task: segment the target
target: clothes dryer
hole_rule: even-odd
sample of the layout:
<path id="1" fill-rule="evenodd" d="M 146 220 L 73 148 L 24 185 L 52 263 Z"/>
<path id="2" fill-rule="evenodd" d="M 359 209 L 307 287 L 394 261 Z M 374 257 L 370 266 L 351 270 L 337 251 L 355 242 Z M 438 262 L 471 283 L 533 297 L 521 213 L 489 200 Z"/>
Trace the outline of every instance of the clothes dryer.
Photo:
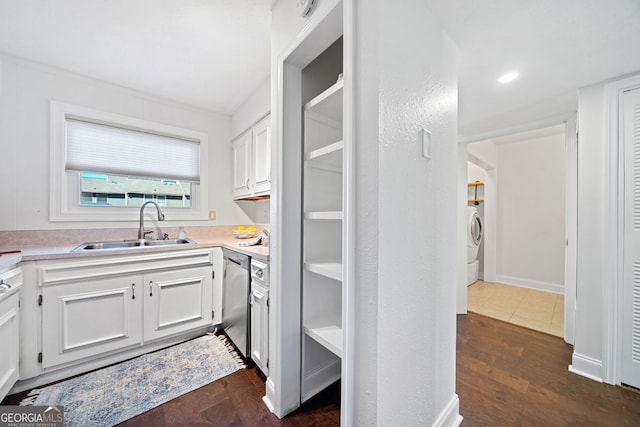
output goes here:
<path id="1" fill-rule="evenodd" d="M 477 259 L 480 245 L 483 237 L 483 224 L 476 207 L 469 206 L 468 209 L 467 230 L 468 264 L 467 268 L 468 276 L 468 286 L 478 280 L 479 263 Z"/>

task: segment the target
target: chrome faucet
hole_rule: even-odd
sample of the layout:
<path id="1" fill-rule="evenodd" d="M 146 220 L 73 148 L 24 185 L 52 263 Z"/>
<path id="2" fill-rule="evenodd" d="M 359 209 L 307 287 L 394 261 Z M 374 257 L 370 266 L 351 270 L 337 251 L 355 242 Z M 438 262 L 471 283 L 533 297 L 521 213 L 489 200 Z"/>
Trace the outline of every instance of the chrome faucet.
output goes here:
<path id="1" fill-rule="evenodd" d="M 140 220 L 138 234 L 138 240 L 144 240 L 146 234 L 153 232 L 151 231 L 144 231 L 144 222 L 143 215 L 144 209 L 148 204 L 152 204 L 156 206 L 158 217 L 158 221 L 164 221 L 165 217 L 160 208 L 158 204 L 154 201 L 147 201 L 141 206 L 140 211 Z"/>

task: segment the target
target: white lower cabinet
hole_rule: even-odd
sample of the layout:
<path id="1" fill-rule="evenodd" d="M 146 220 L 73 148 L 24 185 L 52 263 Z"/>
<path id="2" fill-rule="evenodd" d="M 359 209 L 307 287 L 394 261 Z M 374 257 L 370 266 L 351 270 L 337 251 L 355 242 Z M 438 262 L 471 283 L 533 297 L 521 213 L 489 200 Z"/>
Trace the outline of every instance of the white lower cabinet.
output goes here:
<path id="1" fill-rule="evenodd" d="M 251 311 L 250 315 L 251 323 L 251 328 L 250 332 L 251 340 L 251 357 L 258 367 L 267 377 L 269 373 L 269 336 L 269 265 L 254 259 L 251 262 L 251 290 L 250 301 Z"/>
<path id="2" fill-rule="evenodd" d="M 154 253 L 150 254 L 47 261 L 38 261 L 39 289 L 38 303 L 41 309 L 41 351 L 38 356 L 41 372 L 91 361 L 101 357 L 139 347 L 212 325 L 214 298 L 214 270 L 214 254 L 219 254 L 219 248 Z"/>
<path id="3" fill-rule="evenodd" d="M 18 378 L 19 374 L 19 298 L 18 289 L 22 283 L 22 276 L 20 268 L 16 268 L 0 274 L 0 283 L 2 287 L 2 294 L 0 294 L 0 342 L 2 346 L 0 353 L 0 401 L 5 397 Z"/>
<path id="4" fill-rule="evenodd" d="M 101 354 L 142 343 L 142 334 L 140 317 L 142 312 L 142 274 L 104 279 L 94 278 L 73 283 L 42 288 L 42 367 L 46 368 Z"/>
<path id="5" fill-rule="evenodd" d="M 144 294 L 144 330 L 143 335 L 145 340 L 157 339 L 195 328 L 206 326 L 212 324 L 212 270 L 208 267 L 197 268 L 150 274 L 145 275 L 144 280 L 145 287 Z"/>
<path id="6" fill-rule="evenodd" d="M 251 288 L 251 357 L 261 371 L 268 376 L 269 333 L 269 291 L 266 287 L 253 282 Z"/>

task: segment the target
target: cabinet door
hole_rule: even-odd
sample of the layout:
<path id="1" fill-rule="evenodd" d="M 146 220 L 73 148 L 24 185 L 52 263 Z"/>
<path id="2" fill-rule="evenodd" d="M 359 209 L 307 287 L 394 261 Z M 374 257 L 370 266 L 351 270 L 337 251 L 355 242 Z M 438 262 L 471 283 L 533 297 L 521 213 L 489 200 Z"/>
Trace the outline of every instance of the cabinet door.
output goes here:
<path id="1" fill-rule="evenodd" d="M 99 279 L 93 279 L 74 283 L 42 287 L 42 367 L 45 368 L 73 361 L 140 344 L 142 340 L 141 316 L 143 295 L 141 275 Z"/>
<path id="2" fill-rule="evenodd" d="M 19 343 L 18 292 L 12 295 L 4 298 L 0 303 L 0 343 L 2 343 L 3 348 L 0 354 L 0 401 L 5 397 L 18 378 Z"/>
<path id="3" fill-rule="evenodd" d="M 211 267 L 200 267 L 159 273 L 147 274 L 144 277 L 145 286 L 144 291 L 144 341 L 151 340 L 176 334 L 212 324 L 212 289 L 213 283 Z"/>
<path id="4" fill-rule="evenodd" d="M 251 172 L 251 140 L 252 136 L 251 131 L 248 131 L 233 142 L 233 198 L 245 197 L 251 193 L 250 170 Z"/>
<path id="5" fill-rule="evenodd" d="M 253 193 L 262 194 L 270 190 L 271 162 L 270 126 L 270 117 L 266 117 L 253 128 L 253 148 L 254 152 L 253 175 L 254 184 Z"/>
<path id="6" fill-rule="evenodd" d="M 268 376 L 269 329 L 269 324 L 268 289 L 253 282 L 251 290 L 251 357 L 262 372 Z"/>

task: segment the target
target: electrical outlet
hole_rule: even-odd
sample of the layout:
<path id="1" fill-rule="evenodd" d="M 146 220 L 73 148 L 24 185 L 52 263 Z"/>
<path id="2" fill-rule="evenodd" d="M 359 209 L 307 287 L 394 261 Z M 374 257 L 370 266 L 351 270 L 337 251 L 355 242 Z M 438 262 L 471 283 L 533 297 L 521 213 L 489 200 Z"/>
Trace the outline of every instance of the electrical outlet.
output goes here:
<path id="1" fill-rule="evenodd" d="M 212 220 L 216 220 L 216 211 L 209 211 L 208 218 L 208 219 L 214 221 Z"/>

